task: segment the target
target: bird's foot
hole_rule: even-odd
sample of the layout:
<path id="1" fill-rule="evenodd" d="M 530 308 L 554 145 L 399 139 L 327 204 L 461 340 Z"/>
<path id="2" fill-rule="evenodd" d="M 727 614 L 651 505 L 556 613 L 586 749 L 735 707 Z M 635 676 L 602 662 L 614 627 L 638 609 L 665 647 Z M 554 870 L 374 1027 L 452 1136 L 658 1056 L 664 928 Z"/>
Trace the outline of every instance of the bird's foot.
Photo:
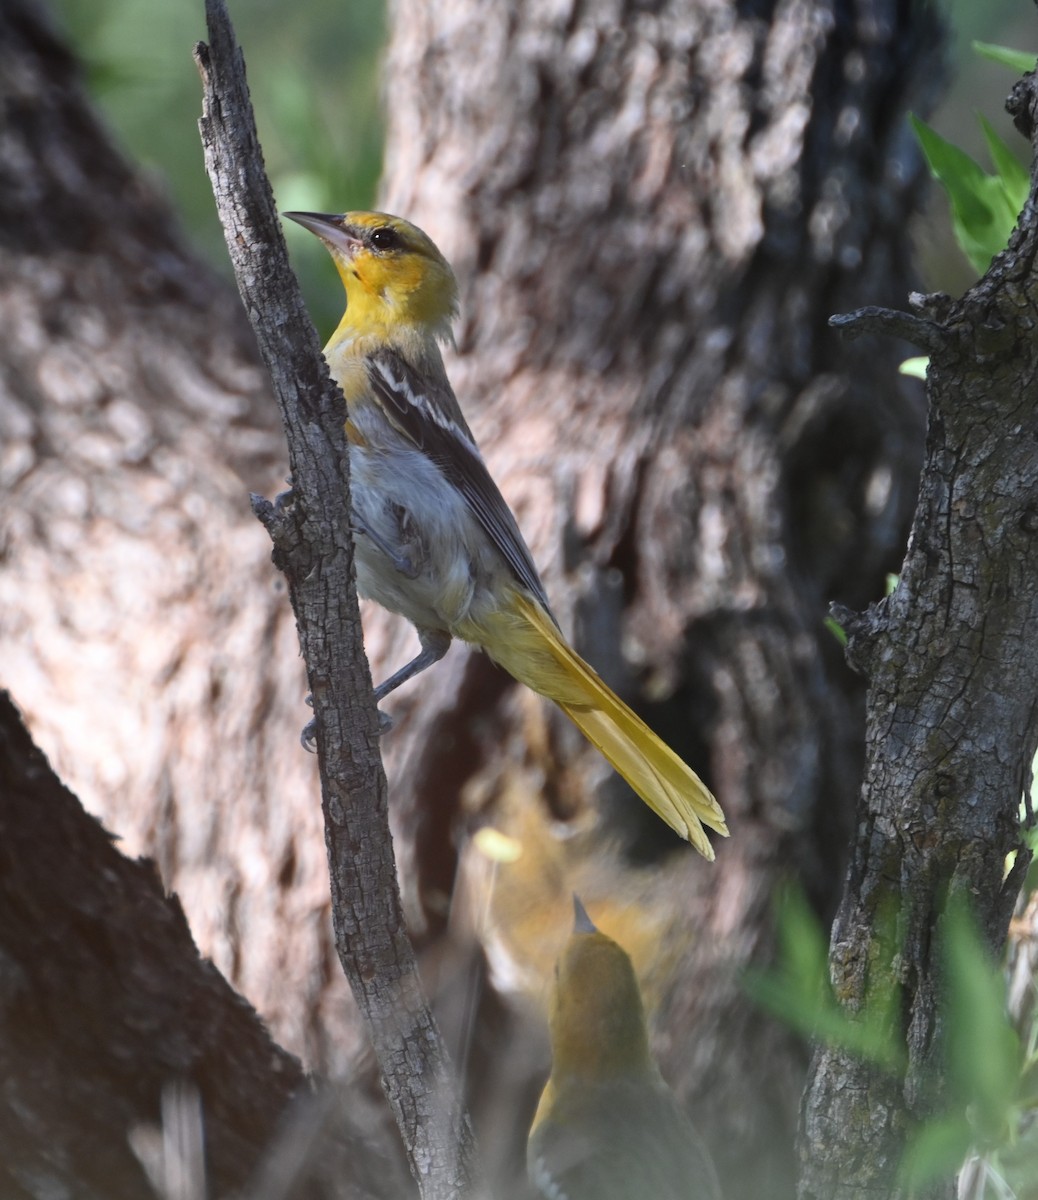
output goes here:
<path id="1" fill-rule="evenodd" d="M 300 741 L 303 749 L 310 753 L 316 753 L 317 748 L 316 741 L 316 737 L 317 725 L 316 718 L 312 718 L 303 729 L 300 736 Z"/>

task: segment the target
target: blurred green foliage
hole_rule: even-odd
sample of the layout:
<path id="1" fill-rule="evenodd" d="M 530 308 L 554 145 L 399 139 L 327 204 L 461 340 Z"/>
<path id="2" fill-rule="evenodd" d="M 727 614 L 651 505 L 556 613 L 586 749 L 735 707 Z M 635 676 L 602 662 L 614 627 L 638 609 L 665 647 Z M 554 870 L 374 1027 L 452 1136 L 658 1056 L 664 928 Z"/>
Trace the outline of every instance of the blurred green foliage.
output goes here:
<path id="1" fill-rule="evenodd" d="M 244 51 L 266 160 L 280 208 L 339 211 L 372 203 L 380 168 L 383 127 L 378 96 L 382 49 L 388 32 L 385 0 L 298 0 L 289 7 L 271 0 L 228 0 Z M 70 43 L 87 68 L 95 98 L 131 157 L 150 168 L 170 193 L 190 237 L 220 272 L 230 274 L 202 163 L 195 122 L 199 112 L 199 85 L 190 54 L 194 41 L 204 38 L 204 0 L 52 0 Z M 932 124 L 947 136 L 965 129 L 964 103 L 991 111 L 1005 96 L 1004 69 L 969 52 L 970 41 L 979 37 L 1025 42 L 1033 17 L 1018 0 L 943 0 L 951 33 L 949 88 Z M 329 334 L 339 314 L 339 285 L 320 245 L 300 228 L 287 231 L 294 262 L 322 333 Z M 971 281 L 959 274 L 932 220 L 923 220 L 917 236 L 930 288 L 957 292 Z"/>
<path id="2" fill-rule="evenodd" d="M 1005 973 L 993 959 L 964 900 L 953 895 L 938 922 L 937 947 L 942 974 L 938 1050 L 945 1081 L 935 1113 L 911 1137 L 901 1168 L 902 1185 L 910 1195 L 940 1178 L 955 1174 L 967 1159 L 979 1184 L 967 1194 L 977 1200 L 1033 1200 L 1038 1194 L 1038 1022 L 1033 1001 L 1020 1015 L 1019 1029 L 1007 1013 Z M 747 974 L 746 989 L 758 1003 L 812 1039 L 841 1047 L 883 1071 L 902 1072 L 907 1059 L 901 989 L 894 975 L 899 956 L 897 912 L 880 912 L 869 957 L 868 1002 L 855 1006 L 840 1004 L 829 982 L 827 935 L 799 889 L 788 884 L 779 890 L 776 903 L 777 957 L 773 970 Z"/>
<path id="3" fill-rule="evenodd" d="M 333 5 L 324 0 L 295 0 L 290 6 L 273 0 L 229 0 L 229 7 L 243 51 L 265 160 L 279 208 L 330 212 L 372 205 L 381 166 L 383 130 L 378 88 L 387 29 L 383 0 L 353 0 Z M 167 191 L 194 244 L 214 268 L 230 278 L 230 268 L 203 163 L 197 123 L 201 105 L 200 82 L 191 56 L 194 43 L 206 37 L 203 0 L 54 0 L 59 25 L 85 67 L 91 92 L 129 157 L 152 172 L 157 185 Z M 341 288 L 327 255 L 315 238 L 287 222 L 293 261 L 322 334 L 330 332 L 342 311 Z"/>
<path id="4" fill-rule="evenodd" d="M 1035 69 L 1036 63 L 1036 56 L 1029 52 L 1016 51 L 1006 47 L 975 40 L 972 44 L 972 48 L 983 57 L 1007 67 L 1017 75 L 1022 75 Z"/>
<path id="5" fill-rule="evenodd" d="M 1017 0 L 920 0 L 924 3 L 935 3 L 948 20 L 944 78 L 937 80 L 936 97 L 927 90 L 926 81 L 920 77 L 920 103 L 927 106 L 936 98 L 936 108 L 923 114 L 935 130 L 980 161 L 986 153 L 982 131 L 974 118 L 978 110 L 993 116 L 1002 110 L 1011 83 L 1004 66 L 974 51 L 977 40 L 1027 46 L 1034 38 L 1034 7 Z M 977 278 L 967 261 L 954 250 L 945 197 L 934 187 L 924 209 L 912 222 L 916 253 L 923 291 L 943 291 L 954 296 L 960 294 Z M 1026 147 L 1021 139 L 1019 152 L 1026 153 Z M 1016 135 L 1011 133 L 1007 139 L 1012 142 Z"/>
<path id="6" fill-rule="evenodd" d="M 900 988 L 893 979 L 872 988 L 872 1003 L 854 1012 L 839 1003 L 830 985 L 828 964 L 829 938 L 800 888 L 790 883 L 780 888 L 776 898 L 777 961 L 769 972 L 749 971 L 743 981 L 751 998 L 810 1039 L 839 1047 L 886 1070 L 897 1071 L 903 1067 L 904 1053 L 898 1023 Z M 876 949 L 871 958 L 878 965 L 893 960 L 895 930 L 894 913 L 877 920 Z"/>
<path id="7" fill-rule="evenodd" d="M 955 1172 L 967 1156 L 985 1165 L 979 1197 L 1024 1196 L 1038 1177 L 1038 1145 L 1033 1134 L 1036 1112 L 1034 1045 L 1038 1030 L 1032 1014 L 1021 1033 L 1013 1026 L 1007 1011 L 1005 975 L 993 959 L 963 898 L 953 896 L 940 920 L 939 945 L 946 992 L 943 1026 L 947 1086 L 941 1111 L 924 1125 L 910 1144 L 901 1170 L 908 1188 L 923 1188 L 930 1182 Z"/>
<path id="8" fill-rule="evenodd" d="M 948 197 L 954 241 L 968 260 L 976 276 L 984 275 L 995 256 L 1005 248 L 1028 196 L 1030 179 L 1028 171 L 986 118 L 978 113 L 977 118 L 994 171 L 986 172 L 964 149 L 942 136 L 926 122 L 910 113 L 909 120 L 934 178 L 940 182 Z M 1035 55 L 975 40 L 971 48 L 981 57 L 1008 67 L 1017 74 L 1035 68 Z M 906 359 L 898 368 L 902 374 L 925 380 L 929 359 L 923 356 Z"/>
<path id="9" fill-rule="evenodd" d="M 969 155 L 913 114 L 910 120 L 933 176 L 942 184 L 948 196 L 955 239 L 979 276 L 986 271 L 991 261 L 1006 245 L 1028 194 L 1029 178 L 1027 170 L 985 117 L 977 115 L 995 171 L 988 173 Z"/>
<path id="10" fill-rule="evenodd" d="M 902 362 L 898 368 L 900 373 L 906 376 L 916 378 L 925 381 L 929 360 L 928 356 L 916 356 L 907 359 Z"/>

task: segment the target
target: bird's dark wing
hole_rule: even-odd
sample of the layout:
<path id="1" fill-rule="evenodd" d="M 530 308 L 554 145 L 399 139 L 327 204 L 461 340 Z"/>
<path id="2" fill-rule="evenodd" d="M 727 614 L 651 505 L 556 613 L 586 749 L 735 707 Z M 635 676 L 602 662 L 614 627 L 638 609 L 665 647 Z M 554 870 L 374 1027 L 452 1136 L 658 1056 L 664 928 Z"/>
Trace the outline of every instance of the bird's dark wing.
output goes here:
<path id="1" fill-rule="evenodd" d="M 371 386 L 395 426 L 425 453 L 463 497 L 474 515 L 511 568 L 518 581 L 550 611 L 549 604 L 535 565 L 513 515 L 489 473 L 462 415 L 447 380 L 426 382 L 395 351 L 383 350 L 369 357 L 367 364 Z"/>

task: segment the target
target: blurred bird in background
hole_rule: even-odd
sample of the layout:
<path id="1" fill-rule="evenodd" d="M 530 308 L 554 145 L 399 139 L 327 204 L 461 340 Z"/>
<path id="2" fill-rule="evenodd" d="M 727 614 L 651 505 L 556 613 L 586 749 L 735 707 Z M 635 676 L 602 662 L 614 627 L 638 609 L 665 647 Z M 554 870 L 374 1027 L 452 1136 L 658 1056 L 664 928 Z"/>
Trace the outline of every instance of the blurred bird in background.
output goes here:
<path id="1" fill-rule="evenodd" d="M 548 1200 L 721 1200 L 720 1185 L 706 1149 L 651 1058 L 643 1003 L 631 961 L 621 947 L 595 927 L 579 899 L 574 895 L 575 926 L 558 963 L 549 1021 L 553 1065 L 529 1134 L 527 1157 L 529 1178 L 536 1192 Z"/>
<path id="2" fill-rule="evenodd" d="M 453 637 L 477 645 L 515 678 L 556 703 L 649 807 L 709 860 L 715 857 L 703 825 L 726 837 L 728 831 L 721 808 L 697 775 L 624 704 L 566 642 L 551 612 L 545 590 L 513 516 L 489 474 L 447 378 L 438 343 L 452 340 L 451 325 L 457 309 L 457 287 L 451 268 L 430 239 L 413 224 L 383 213 L 351 212 L 339 215 L 294 212 L 284 214 L 317 235 L 330 251 L 346 291 L 347 308 L 324 353 L 346 399 L 357 579 L 360 593 L 408 619 L 418 631 L 420 654 L 374 689 L 378 701 L 445 655 Z"/>

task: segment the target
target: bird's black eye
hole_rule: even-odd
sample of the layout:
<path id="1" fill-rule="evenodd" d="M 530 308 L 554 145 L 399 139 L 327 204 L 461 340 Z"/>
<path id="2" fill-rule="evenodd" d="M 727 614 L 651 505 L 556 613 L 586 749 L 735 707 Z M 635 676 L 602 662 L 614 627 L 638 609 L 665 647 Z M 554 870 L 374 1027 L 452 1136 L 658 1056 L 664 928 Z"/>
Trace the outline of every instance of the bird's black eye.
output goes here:
<path id="1" fill-rule="evenodd" d="M 371 244 L 376 248 L 384 251 L 399 248 L 401 243 L 399 236 L 395 230 L 389 227 L 379 227 L 372 231 L 370 238 Z"/>

